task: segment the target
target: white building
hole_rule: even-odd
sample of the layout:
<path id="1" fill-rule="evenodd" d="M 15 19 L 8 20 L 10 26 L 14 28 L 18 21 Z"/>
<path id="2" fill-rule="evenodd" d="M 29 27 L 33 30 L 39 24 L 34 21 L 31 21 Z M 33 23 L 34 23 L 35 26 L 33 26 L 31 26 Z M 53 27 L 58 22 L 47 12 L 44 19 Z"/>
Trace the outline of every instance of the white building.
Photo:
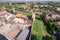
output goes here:
<path id="1" fill-rule="evenodd" d="M 11 19 L 13 15 L 11 13 L 10 15 L 6 17 L 6 21 L 7 20 Z"/>

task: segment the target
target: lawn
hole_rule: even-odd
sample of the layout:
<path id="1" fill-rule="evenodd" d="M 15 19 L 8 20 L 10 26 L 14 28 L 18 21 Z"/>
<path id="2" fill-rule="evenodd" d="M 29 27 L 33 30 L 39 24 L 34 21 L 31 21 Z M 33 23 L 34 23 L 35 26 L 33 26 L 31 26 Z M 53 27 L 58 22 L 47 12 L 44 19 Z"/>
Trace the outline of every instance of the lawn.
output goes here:
<path id="1" fill-rule="evenodd" d="M 32 31 L 32 35 L 33 35 L 31 39 L 32 40 L 42 40 L 42 37 L 46 35 L 47 33 L 45 26 L 42 20 L 40 20 L 40 17 L 36 15 L 36 19 L 34 23 L 33 22 Z M 34 39 L 34 37 L 35 37 L 35 38 Z"/>
<path id="2" fill-rule="evenodd" d="M 29 16 L 32 15 L 28 12 L 24 12 L 20 10 L 14 10 L 18 13 L 25 14 L 25 15 Z M 11 8 L 6 8 L 7 10 L 11 10 Z"/>
<path id="3" fill-rule="evenodd" d="M 17 10 L 15 11 L 18 13 L 19 13 L 27 15 L 32 15 L 28 12 L 25 12 Z"/>
<path id="4" fill-rule="evenodd" d="M 11 8 L 9 7 L 7 7 L 6 10 L 11 10 Z"/>
<path id="5" fill-rule="evenodd" d="M 32 26 L 32 34 L 31 34 L 31 40 L 56 40 L 55 36 L 48 33 L 46 26 L 41 18 L 41 17 L 36 15 L 36 18 L 33 24 L 33 26 Z M 47 25 L 49 25 L 47 24 Z M 49 27 L 49 26 L 48 27 Z"/>
<path id="6" fill-rule="evenodd" d="M 28 12 L 27 12 L 20 10 L 14 10 L 18 13 L 24 14 L 30 16 L 28 15 L 32 15 Z M 6 6 L 6 10 L 12 10 L 12 6 Z M 15 6 L 14 7 L 15 9 Z M 18 7 L 17 6 L 17 8 L 18 8 Z"/>

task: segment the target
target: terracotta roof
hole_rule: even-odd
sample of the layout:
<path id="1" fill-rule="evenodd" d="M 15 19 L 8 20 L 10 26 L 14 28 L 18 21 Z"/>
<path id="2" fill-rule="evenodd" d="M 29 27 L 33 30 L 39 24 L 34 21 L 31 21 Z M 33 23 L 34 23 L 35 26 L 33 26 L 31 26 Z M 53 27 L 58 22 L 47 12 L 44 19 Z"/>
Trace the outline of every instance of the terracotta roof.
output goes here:
<path id="1" fill-rule="evenodd" d="M 32 8 L 30 11 L 31 15 L 32 14 L 34 13 Z"/>
<path id="2" fill-rule="evenodd" d="M 15 20 L 10 20 L 9 23 L 14 24 L 15 22 Z"/>
<path id="3" fill-rule="evenodd" d="M 60 25 L 60 22 L 57 22 L 57 25 Z"/>
<path id="4" fill-rule="evenodd" d="M 1 13 L 0 16 L 3 16 L 7 14 L 8 13 Z"/>
<path id="5" fill-rule="evenodd" d="M 59 6 L 56 10 L 60 11 L 60 10 Z"/>
<path id="6" fill-rule="evenodd" d="M 20 29 L 16 28 L 9 31 L 9 32 L 4 35 L 6 36 L 12 40 L 13 39 L 17 36 L 20 31 Z"/>
<path id="7" fill-rule="evenodd" d="M 46 16 L 47 21 L 48 20 L 52 18 L 50 16 Z"/>
<path id="8" fill-rule="evenodd" d="M 60 28 L 60 22 L 57 22 L 56 25 L 56 27 Z"/>
<path id="9" fill-rule="evenodd" d="M 24 26 L 28 27 L 32 25 L 31 23 L 19 23 L 18 22 L 19 26 Z"/>
<path id="10" fill-rule="evenodd" d="M 26 19 L 27 19 L 27 16 L 23 14 L 16 14 L 16 17 L 21 18 L 19 17 Z"/>

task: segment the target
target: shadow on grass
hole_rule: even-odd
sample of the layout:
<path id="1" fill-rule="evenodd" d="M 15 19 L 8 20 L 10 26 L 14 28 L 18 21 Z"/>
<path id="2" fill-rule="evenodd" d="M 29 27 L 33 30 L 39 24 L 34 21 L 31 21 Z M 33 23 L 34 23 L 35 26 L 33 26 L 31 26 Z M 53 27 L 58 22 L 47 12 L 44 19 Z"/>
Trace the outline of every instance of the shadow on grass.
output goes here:
<path id="1" fill-rule="evenodd" d="M 42 40 L 42 36 L 41 36 L 38 34 L 32 34 L 31 39 L 32 40 Z"/>
<path id="2" fill-rule="evenodd" d="M 53 32 L 52 27 L 49 21 L 46 21 L 43 17 L 42 20 L 45 26 L 48 33 L 52 35 L 52 30 Z"/>
<path id="3" fill-rule="evenodd" d="M 46 21 L 45 18 L 44 18 L 40 16 L 41 17 L 37 17 L 35 18 L 41 21 L 43 21 L 44 24 L 48 33 L 52 35 L 52 27 L 49 21 Z"/>
<path id="4" fill-rule="evenodd" d="M 46 20 L 44 18 L 42 18 L 43 23 L 44 23 L 45 26 L 48 33 L 51 35 L 51 37 L 47 35 L 47 36 L 43 37 L 43 40 L 53 40 L 54 39 L 54 40 L 60 40 L 59 37 L 56 37 L 54 33 L 54 31 L 58 31 L 58 29 L 56 27 L 55 24 L 51 25 L 51 23 L 48 20 Z M 52 36 L 53 34 L 54 36 Z M 55 29 L 53 30 L 53 29 Z M 54 27 L 54 28 L 53 27 Z M 55 37 L 54 37 L 55 36 Z"/>
<path id="5" fill-rule="evenodd" d="M 42 40 L 55 40 L 57 39 L 53 36 L 49 36 L 47 35 L 45 36 L 44 36 Z"/>
<path id="6" fill-rule="evenodd" d="M 37 36 L 32 34 L 31 39 L 32 40 L 38 40 L 36 39 L 37 37 Z"/>
<path id="7" fill-rule="evenodd" d="M 42 20 L 42 18 L 38 17 L 35 18 L 40 21 Z"/>

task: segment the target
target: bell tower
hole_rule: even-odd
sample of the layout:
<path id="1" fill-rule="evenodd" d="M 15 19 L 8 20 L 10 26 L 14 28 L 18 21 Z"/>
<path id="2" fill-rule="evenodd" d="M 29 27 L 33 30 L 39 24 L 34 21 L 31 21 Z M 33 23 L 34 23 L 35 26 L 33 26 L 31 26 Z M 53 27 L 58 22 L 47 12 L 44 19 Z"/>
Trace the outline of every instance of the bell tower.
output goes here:
<path id="1" fill-rule="evenodd" d="M 30 12 L 32 16 L 33 21 L 35 21 L 35 14 L 32 8 L 30 11 Z"/>
<path id="2" fill-rule="evenodd" d="M 15 8 L 12 8 L 12 12 L 14 13 L 15 12 Z"/>

